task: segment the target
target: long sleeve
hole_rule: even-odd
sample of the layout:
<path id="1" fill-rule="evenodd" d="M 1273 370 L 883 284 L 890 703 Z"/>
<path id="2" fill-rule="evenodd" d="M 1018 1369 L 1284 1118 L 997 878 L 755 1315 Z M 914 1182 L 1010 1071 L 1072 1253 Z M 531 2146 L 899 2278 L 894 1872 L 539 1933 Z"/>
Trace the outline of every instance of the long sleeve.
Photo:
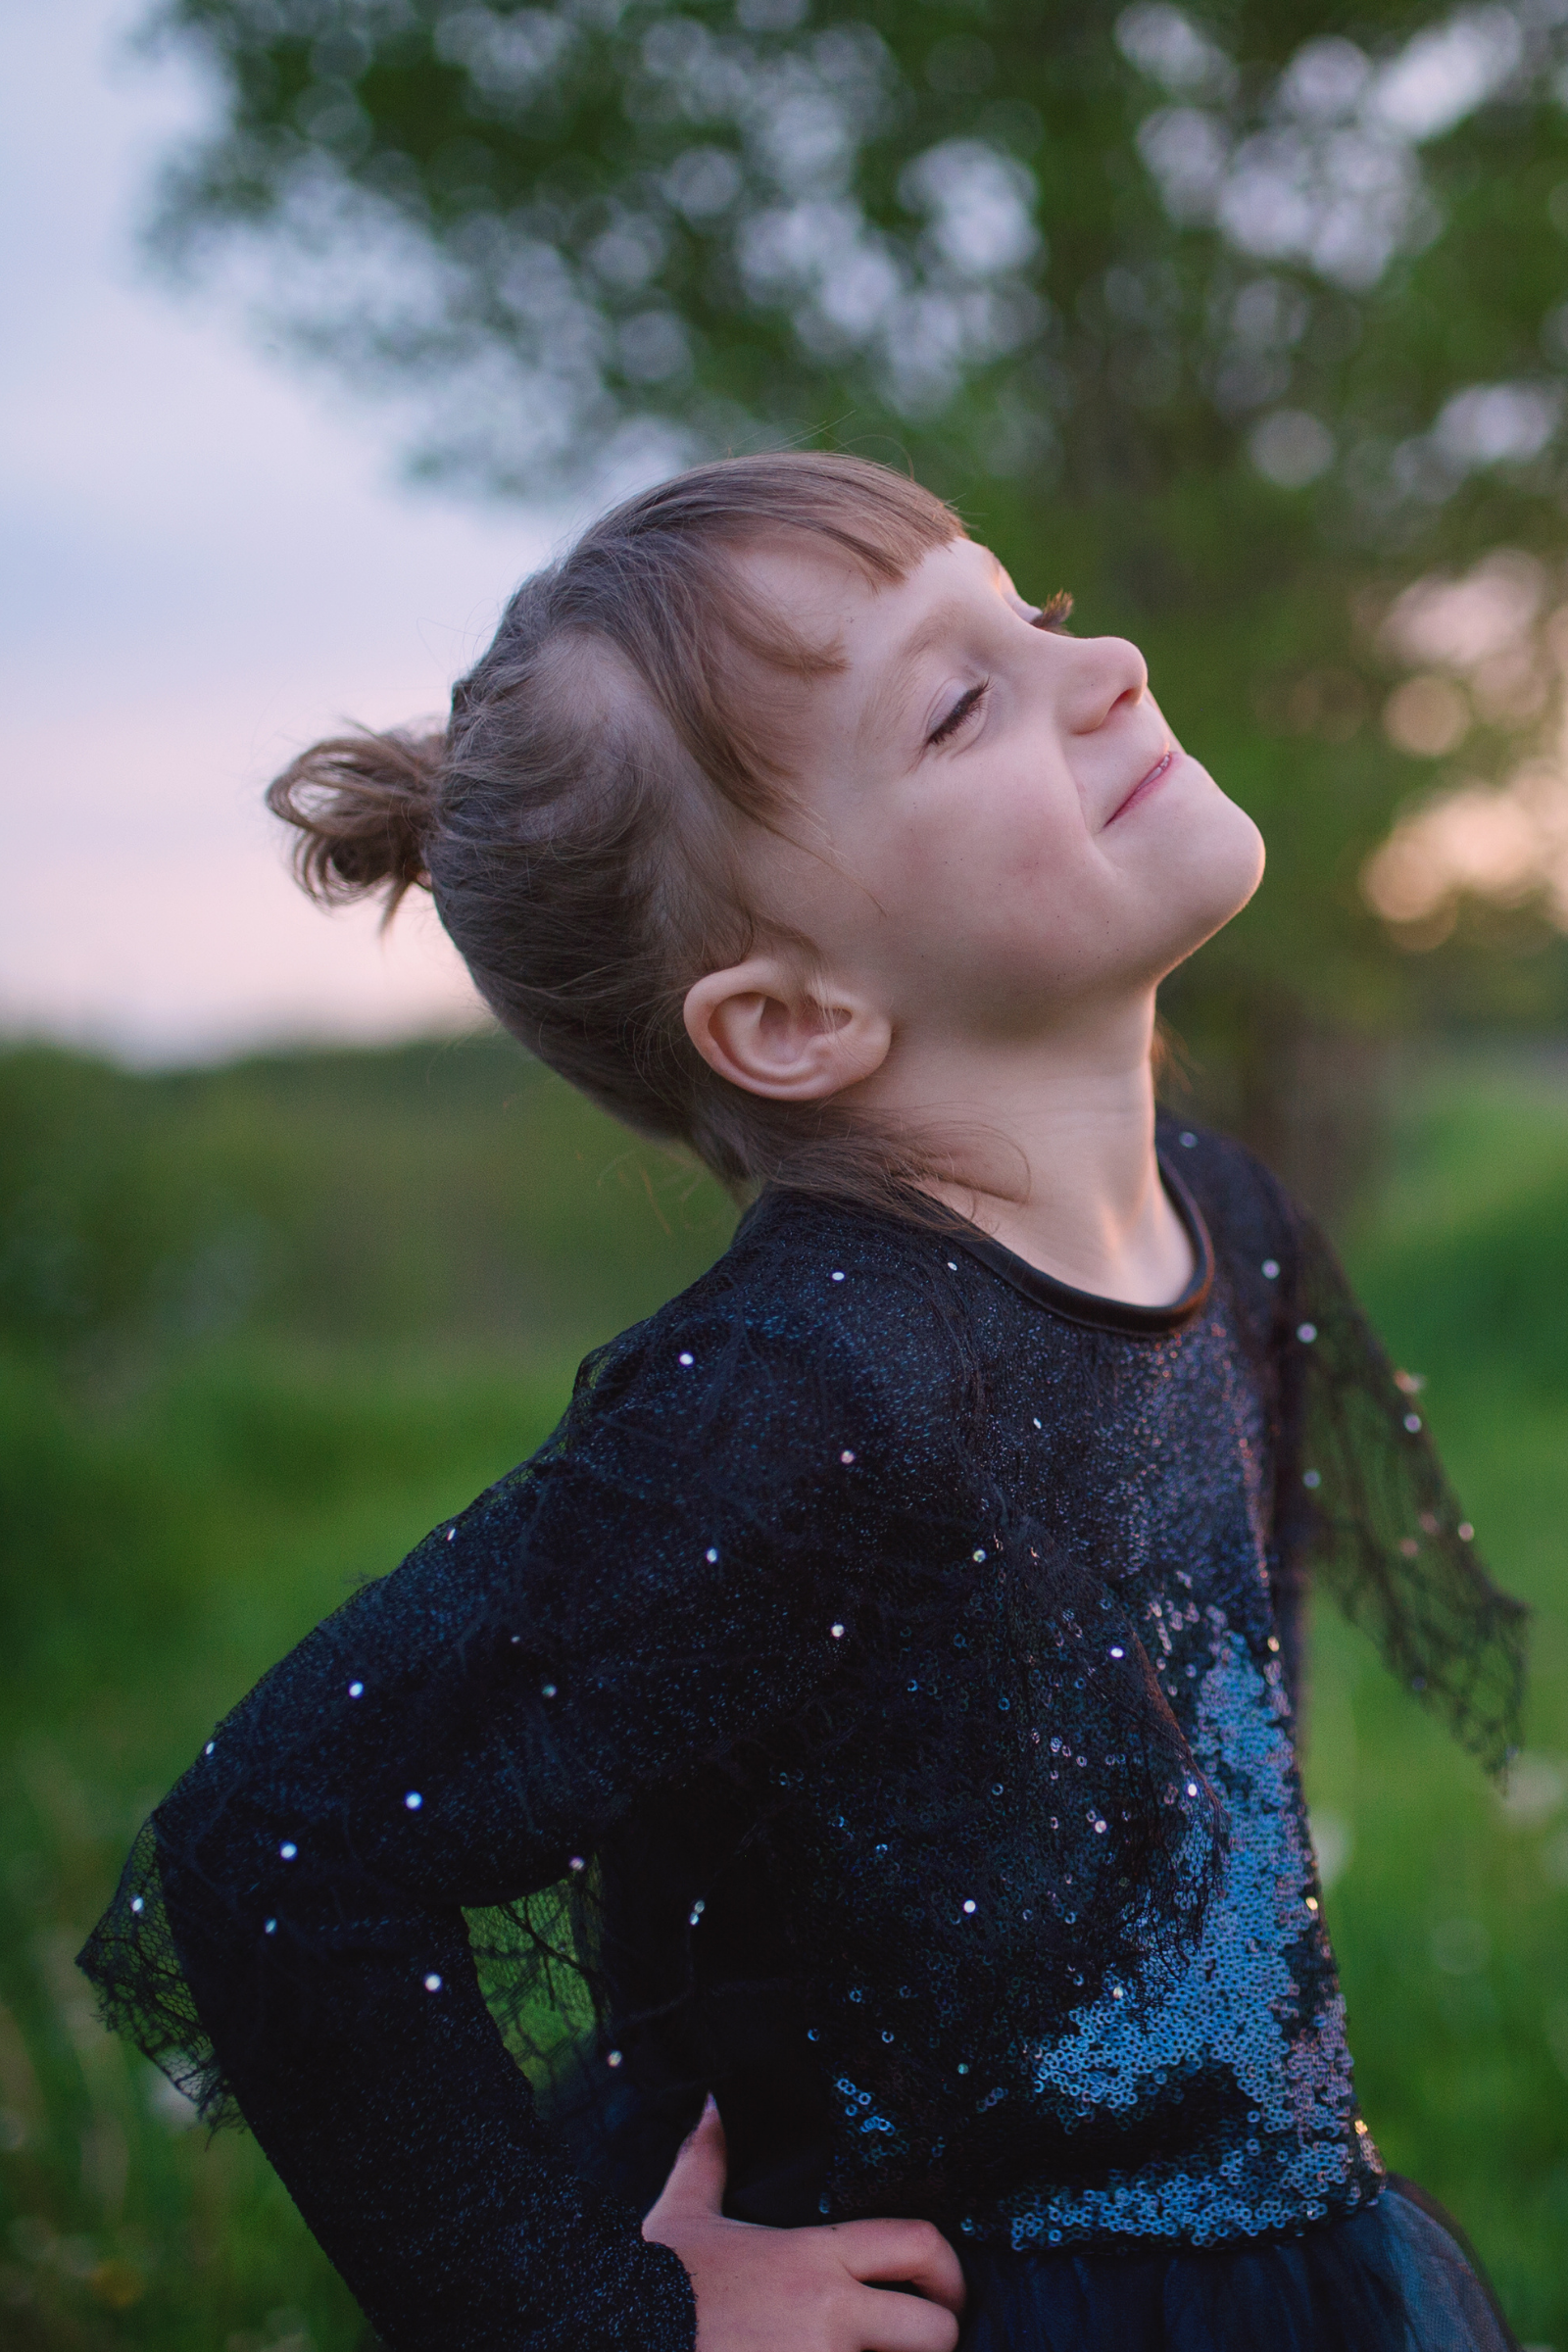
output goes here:
<path id="1" fill-rule="evenodd" d="M 1298 1715 L 1306 1677 L 1304 1623 L 1309 1592 L 1322 1591 L 1374 1641 L 1386 1665 L 1494 1773 L 1504 1767 L 1518 1736 L 1524 1678 L 1526 1608 L 1491 1582 L 1425 1425 L 1414 1383 L 1396 1371 L 1320 1226 L 1250 1152 L 1226 1138 L 1193 1138 L 1194 1155 L 1185 1161 L 1222 1245 L 1247 1342 L 1271 1407 L 1275 1479 L 1271 1566 L 1273 1597 L 1288 1685 Z"/>
<path id="2" fill-rule="evenodd" d="M 1494 1774 L 1505 1768 L 1517 1745 L 1525 1676 L 1527 1608 L 1492 1583 L 1427 1430 L 1414 1383 L 1396 1371 L 1361 1309 L 1328 1239 L 1298 1207 L 1292 1214 L 1291 1281 L 1280 1339 L 1283 1355 L 1280 1546 L 1283 1570 L 1299 1593 L 1316 1585 L 1372 1637 L 1386 1664 Z"/>
<path id="3" fill-rule="evenodd" d="M 695 2334 L 691 2286 L 676 2258 L 642 2239 L 635 2213 L 585 2188 L 542 2125 L 481 1994 L 463 1914 L 566 1881 L 641 1795 L 711 1767 L 733 1768 L 835 1683 L 858 1581 L 884 1573 L 933 1505 L 930 1486 L 878 1436 L 875 1381 L 835 1337 L 755 1327 L 723 1292 L 682 1317 L 669 1311 L 587 1367 L 571 1410 L 553 1443 L 320 1627 L 238 1707 L 158 1813 L 84 1958 L 111 2015 L 177 2075 L 236 2103 L 384 2340 L 399 2352 L 687 2347 Z"/>

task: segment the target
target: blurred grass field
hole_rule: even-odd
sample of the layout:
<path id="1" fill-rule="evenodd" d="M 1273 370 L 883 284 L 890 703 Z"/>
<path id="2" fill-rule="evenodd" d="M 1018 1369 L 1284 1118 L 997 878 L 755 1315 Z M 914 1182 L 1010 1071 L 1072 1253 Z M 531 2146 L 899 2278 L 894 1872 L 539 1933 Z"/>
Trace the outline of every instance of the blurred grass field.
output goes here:
<path id="1" fill-rule="evenodd" d="M 107 1895 L 135 1826 L 232 1700 L 316 1619 L 539 1441 L 558 1413 L 578 1355 L 690 1279 L 724 1244 L 732 1213 L 712 1190 L 627 1139 L 504 1047 L 484 1043 L 267 1059 L 211 1072 L 136 1077 L 43 1049 L 0 1054 L 0 2340 L 10 2351 L 353 2352 L 362 2323 L 252 2143 L 233 2133 L 209 2143 L 152 2069 L 100 2032 L 72 1956 Z M 1318 1626 L 1308 1771 L 1365 2109 L 1387 2157 L 1456 2210 L 1489 2262 L 1521 2336 L 1568 2352 L 1568 1064 L 1515 1053 L 1429 1058 L 1400 1081 L 1387 1174 L 1346 1240 L 1354 1272 L 1400 1363 L 1428 1378 L 1424 1405 L 1495 1571 L 1539 1609 L 1526 1757 L 1501 1802 L 1337 1622 Z"/>

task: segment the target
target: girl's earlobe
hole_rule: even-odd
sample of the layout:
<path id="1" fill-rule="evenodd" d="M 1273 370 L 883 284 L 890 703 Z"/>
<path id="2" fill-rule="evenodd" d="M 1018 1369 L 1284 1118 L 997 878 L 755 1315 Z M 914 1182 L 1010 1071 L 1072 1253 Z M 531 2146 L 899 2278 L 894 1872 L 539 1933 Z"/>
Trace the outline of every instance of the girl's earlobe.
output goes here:
<path id="1" fill-rule="evenodd" d="M 815 984 L 779 956 L 761 956 L 695 982 L 684 1002 L 685 1028 L 699 1054 L 720 1076 L 749 1093 L 778 1101 L 821 1101 L 841 1093 L 872 1076 L 886 1058 L 892 1040 L 891 1021 L 871 1004 L 817 980 Z"/>

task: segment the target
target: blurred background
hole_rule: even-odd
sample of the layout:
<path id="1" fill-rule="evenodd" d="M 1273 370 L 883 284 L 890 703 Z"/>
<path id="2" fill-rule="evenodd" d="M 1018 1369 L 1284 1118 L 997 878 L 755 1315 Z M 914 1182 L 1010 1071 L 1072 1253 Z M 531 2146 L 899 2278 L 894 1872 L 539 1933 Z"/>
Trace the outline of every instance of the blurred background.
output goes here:
<path id="1" fill-rule="evenodd" d="M 3 507 L 9 731 L 0 994 L 0 2341 L 26 2351 L 354 2352 L 361 2325 L 256 2149 L 239 2134 L 209 2143 L 160 2076 L 100 2033 L 73 1959 L 143 1814 L 256 1674 L 341 1597 L 543 1438 L 583 1349 L 655 1305 L 722 1249 L 734 1210 L 693 1171 L 618 1133 L 488 1030 L 434 922 L 319 916 L 293 891 L 258 805 L 265 778 L 324 726 L 438 712 L 514 582 L 607 497 L 704 453 L 814 441 L 911 465 L 999 550 L 1028 595 L 1071 588 L 1082 626 L 1135 636 L 1174 724 L 1265 828 L 1271 870 L 1255 906 L 1167 990 L 1172 1095 L 1256 1143 L 1328 1217 L 1443 1446 L 1492 1566 L 1539 1611 L 1526 1754 L 1499 1797 L 1331 1618 L 1319 1624 L 1307 1770 L 1366 2112 L 1387 2156 L 1458 2211 L 1530 2344 L 1568 2346 L 1568 3 L 1029 7 L 1012 0 L 568 0 L 546 8 L 374 0 L 12 0 L 5 14 Z"/>

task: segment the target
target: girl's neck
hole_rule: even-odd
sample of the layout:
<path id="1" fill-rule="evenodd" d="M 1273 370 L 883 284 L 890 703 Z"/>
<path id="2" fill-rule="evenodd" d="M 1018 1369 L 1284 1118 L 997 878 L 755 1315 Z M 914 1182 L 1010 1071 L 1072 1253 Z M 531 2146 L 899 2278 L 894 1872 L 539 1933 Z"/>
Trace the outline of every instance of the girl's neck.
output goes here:
<path id="1" fill-rule="evenodd" d="M 1170 1304 L 1188 1288 L 1195 1270 L 1191 1241 L 1161 1183 L 1155 1153 L 1152 998 L 1131 1017 L 1103 1018 L 1044 1038 L 993 1046 L 969 1040 L 934 1043 L 903 1055 L 878 1107 L 909 1114 L 922 1102 L 927 1122 L 934 1111 L 956 1145 L 955 1177 L 927 1188 L 1039 1270 L 1087 1293 L 1144 1306 Z"/>

